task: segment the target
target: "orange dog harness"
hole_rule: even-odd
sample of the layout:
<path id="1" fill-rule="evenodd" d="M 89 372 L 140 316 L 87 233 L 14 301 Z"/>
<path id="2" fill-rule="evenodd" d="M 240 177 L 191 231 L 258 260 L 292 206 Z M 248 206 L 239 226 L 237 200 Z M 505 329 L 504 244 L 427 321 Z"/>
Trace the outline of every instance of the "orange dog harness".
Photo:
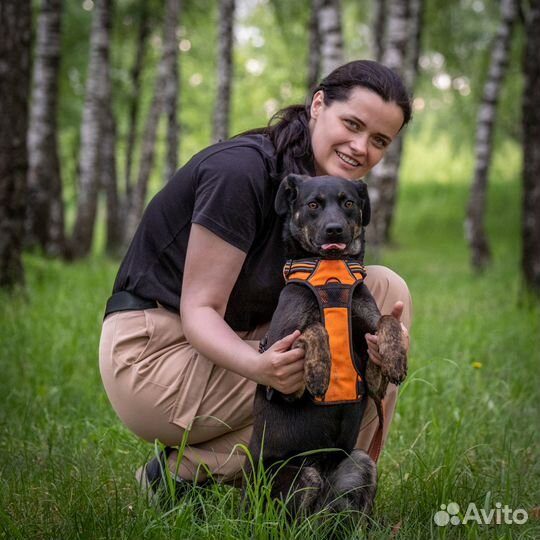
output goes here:
<path id="1" fill-rule="evenodd" d="M 330 377 L 330 383 L 325 396 L 314 400 L 317 404 L 326 404 L 361 401 L 364 389 L 359 365 L 355 363 L 351 337 L 351 303 L 354 289 L 365 280 L 366 272 L 364 266 L 353 260 L 330 260 L 313 258 L 289 261 L 285 265 L 283 273 L 287 283 L 298 283 L 308 286 L 316 296 L 321 312 L 322 321 L 328 333 L 332 363 Z"/>

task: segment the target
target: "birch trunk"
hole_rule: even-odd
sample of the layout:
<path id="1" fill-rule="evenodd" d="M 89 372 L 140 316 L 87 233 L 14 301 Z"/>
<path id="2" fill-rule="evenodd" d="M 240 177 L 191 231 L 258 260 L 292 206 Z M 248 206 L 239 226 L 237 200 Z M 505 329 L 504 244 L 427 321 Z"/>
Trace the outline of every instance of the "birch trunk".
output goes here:
<path id="1" fill-rule="evenodd" d="M 144 210 L 150 176 L 154 164 L 155 152 L 155 142 L 160 117 L 163 112 L 165 100 L 165 88 L 168 75 L 169 60 L 165 46 L 157 70 L 153 98 L 146 122 L 141 148 L 140 162 L 136 185 L 133 187 L 128 205 L 128 212 L 125 220 L 126 224 L 123 240 L 125 244 L 129 243 L 140 221 Z M 179 0 L 167 0 L 164 18 L 163 35 L 163 43 L 167 42 L 165 37 L 176 31 L 176 21 L 173 14 L 178 12 Z"/>
<path id="2" fill-rule="evenodd" d="M 81 131 L 81 146 L 79 164 L 79 189 L 75 224 L 67 256 L 71 258 L 80 258 L 89 254 L 92 246 L 97 207 L 97 197 L 100 184 L 99 178 L 100 162 L 100 144 L 103 133 L 103 127 L 106 110 L 105 106 L 108 81 L 110 28 L 111 24 L 111 0 L 96 0 L 91 33 L 89 65 L 86 86 L 86 92 Z"/>
<path id="3" fill-rule="evenodd" d="M 112 256 L 117 256 L 121 255 L 123 245 L 122 242 L 123 238 L 122 223 L 121 217 L 122 213 L 119 200 L 117 174 L 116 158 L 117 136 L 116 123 L 113 111 L 111 86 L 109 82 L 106 99 L 104 104 L 105 110 L 104 123 L 102 127 L 102 132 L 100 154 L 100 175 L 101 183 L 106 195 L 106 253 Z"/>
<path id="4" fill-rule="evenodd" d="M 59 255 L 63 252 L 64 232 L 64 219 L 61 176 L 57 140 L 57 109 L 58 81 L 60 61 L 60 41 L 62 6 L 62 0 L 42 0 L 38 24 L 34 66 L 32 98 L 27 142 L 29 166 L 28 177 L 28 200 L 25 243 L 30 246 L 39 245 L 48 255 Z"/>
<path id="5" fill-rule="evenodd" d="M 371 38 L 371 46 L 373 58 L 378 62 L 382 62 L 383 52 L 384 52 L 385 32 L 386 27 L 387 1 L 385 0 L 374 0 L 373 5 L 374 5 L 372 21 L 371 25 L 372 29 Z"/>
<path id="6" fill-rule="evenodd" d="M 390 229 L 397 196 L 399 180 L 399 171 L 403 146 L 403 140 L 404 132 L 402 131 L 389 147 L 383 159 L 371 172 L 368 179 L 369 191 L 372 204 L 372 218 L 370 226 L 367 231 L 368 244 L 376 252 L 390 239 Z M 405 78 L 408 48 L 411 41 L 410 1 L 406 0 L 387 0 L 387 27 L 385 33 L 387 37 L 382 58 L 382 62 L 400 76 L 403 81 L 407 83 Z"/>
<path id="7" fill-rule="evenodd" d="M 321 54 L 320 47 L 320 37 L 318 19 L 318 12 L 320 0 L 311 0 L 311 11 L 309 25 L 309 38 L 308 61 L 308 68 L 307 83 L 308 93 L 312 93 L 319 83 L 320 75 Z"/>
<path id="8" fill-rule="evenodd" d="M 178 49 L 177 28 L 180 15 L 181 5 L 181 0 L 167 0 L 167 5 L 166 10 L 167 16 L 170 20 L 170 24 L 166 24 L 164 35 L 163 61 L 166 65 L 165 69 L 167 73 L 164 90 L 164 110 L 167 121 L 167 150 L 164 177 L 166 181 L 173 175 L 177 168 L 178 164 L 179 142 L 178 106 L 180 93 L 178 61 Z"/>
<path id="9" fill-rule="evenodd" d="M 489 244 L 484 225 L 484 219 L 486 207 L 487 189 L 492 152 L 492 144 L 497 105 L 502 84 L 505 74 L 510 51 L 512 31 L 517 12 L 517 0 L 501 0 L 501 24 L 495 37 L 487 79 L 484 88 L 483 100 L 478 113 L 476 132 L 476 144 L 475 148 L 476 158 L 474 175 L 471 187 L 465 222 L 465 233 L 471 252 L 471 261 L 473 268 L 480 271 L 486 268 L 492 259 Z"/>
<path id="10" fill-rule="evenodd" d="M 132 179 L 133 157 L 134 153 L 139 112 L 139 101 L 141 86 L 141 76 L 143 65 L 146 42 L 149 33 L 148 16 L 148 0 L 142 0 L 140 11 L 139 30 L 134 64 L 131 70 L 130 77 L 131 81 L 130 96 L 127 143 L 126 147 L 125 188 L 126 200 L 129 200 L 131 195 Z"/>
<path id="11" fill-rule="evenodd" d="M 28 103 L 31 67 L 31 4 L 29 0 L 3 0 L 0 4 L 0 72 L 2 76 L 0 80 L 0 287 L 10 288 L 24 282 L 24 271 L 22 261 L 22 250 L 24 231 L 26 192 L 26 179 L 28 167 L 28 161 L 26 140 L 28 124 Z"/>
<path id="12" fill-rule="evenodd" d="M 340 0 L 319 0 L 318 17 L 318 23 L 320 39 L 321 61 L 321 69 L 322 77 L 325 77 L 336 68 L 344 63 L 343 37 L 341 19 L 341 4 Z"/>
<path id="13" fill-rule="evenodd" d="M 410 38 L 410 44 L 407 49 L 407 60 L 405 63 L 405 72 L 404 76 L 407 87 L 411 93 L 414 89 L 419 70 L 419 60 L 421 49 L 422 30 L 424 21 L 424 0 L 410 0 L 409 16 L 410 26 L 409 32 Z"/>
<path id="14" fill-rule="evenodd" d="M 523 175 L 522 234 L 523 238 L 522 251 L 522 268 L 526 286 L 540 297 L 540 105 L 540 34 L 538 30 L 540 26 L 540 0 L 531 0 L 526 30 L 526 46 L 524 58 L 524 77 L 525 81 L 522 113 L 523 123 L 523 158 L 524 162 Z"/>
<path id="15" fill-rule="evenodd" d="M 231 95 L 231 85 L 233 73 L 233 36 L 234 20 L 235 0 L 220 0 L 219 6 L 218 53 L 217 82 L 216 97 L 213 118 L 213 141 L 216 142 L 229 138 L 229 119 Z"/>

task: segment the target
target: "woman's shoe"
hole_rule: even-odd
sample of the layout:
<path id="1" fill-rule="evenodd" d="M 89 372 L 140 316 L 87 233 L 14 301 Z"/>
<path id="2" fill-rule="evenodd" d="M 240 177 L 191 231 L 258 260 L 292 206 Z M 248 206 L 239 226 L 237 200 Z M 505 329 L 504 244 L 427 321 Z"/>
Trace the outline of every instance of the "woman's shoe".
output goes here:
<path id="1" fill-rule="evenodd" d="M 171 503 L 176 503 L 193 487 L 192 483 L 182 479 L 169 471 L 168 464 L 168 456 L 176 449 L 172 447 L 166 447 L 162 450 L 159 450 L 158 454 L 144 465 L 137 470 L 135 475 L 140 486 L 147 491 L 151 499 L 163 505 L 170 506 Z"/>

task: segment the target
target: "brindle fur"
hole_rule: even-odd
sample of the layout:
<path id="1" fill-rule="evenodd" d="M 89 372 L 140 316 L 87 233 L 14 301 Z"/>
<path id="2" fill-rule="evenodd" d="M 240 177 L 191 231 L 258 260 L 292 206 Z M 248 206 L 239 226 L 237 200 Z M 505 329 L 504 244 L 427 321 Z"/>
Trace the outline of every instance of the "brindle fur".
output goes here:
<path id="1" fill-rule="evenodd" d="M 312 292 L 304 285 L 291 283 L 283 289 L 268 332 L 267 347 L 299 328 L 302 334 L 294 346 L 305 348 L 304 380 L 306 389 L 293 396 L 285 396 L 274 390 L 272 399 L 268 399 L 268 388 L 258 385 L 254 405 L 254 426 L 249 448 L 257 467 L 263 466 L 274 471 L 272 495 L 277 498 L 289 498 L 288 507 L 292 515 L 312 513 L 324 508 L 339 512 L 345 509 L 368 515 L 372 507 L 376 490 L 376 465 L 366 453 L 355 448 L 366 401 L 326 405 L 314 404 L 312 397 L 323 396 L 329 384 L 331 361 L 327 331 L 322 324 L 318 303 Z M 349 181 L 336 177 L 309 177 L 290 175 L 281 182 L 276 198 L 276 211 L 284 220 L 284 239 L 288 258 L 297 259 L 310 257 L 333 258 L 351 258 L 362 261 L 364 252 L 364 228 L 370 220 L 370 208 L 366 185 L 361 181 Z M 352 304 L 352 330 L 354 355 L 360 359 L 360 365 L 368 366 L 364 376 L 379 409 L 389 379 L 397 384 L 403 380 L 406 372 L 406 354 L 401 341 L 401 326 L 391 317 L 382 317 L 371 294 L 363 284 L 355 288 Z M 368 361 L 365 333 L 379 333 L 379 349 L 383 358 L 383 370 Z M 322 251 L 322 244 L 346 243 L 345 251 Z M 288 465 L 271 468 L 285 460 Z M 250 467 L 246 461 L 249 478 Z"/>

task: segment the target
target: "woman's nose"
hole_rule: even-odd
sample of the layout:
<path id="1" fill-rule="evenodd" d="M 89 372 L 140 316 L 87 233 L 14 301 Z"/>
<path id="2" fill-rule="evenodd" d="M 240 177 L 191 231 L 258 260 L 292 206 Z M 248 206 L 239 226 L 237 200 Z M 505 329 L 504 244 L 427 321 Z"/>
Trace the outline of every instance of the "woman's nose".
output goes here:
<path id="1" fill-rule="evenodd" d="M 350 142 L 350 146 L 352 151 L 357 155 L 365 155 L 367 151 L 368 139 L 367 135 L 363 133 L 359 133 L 354 136 Z"/>

